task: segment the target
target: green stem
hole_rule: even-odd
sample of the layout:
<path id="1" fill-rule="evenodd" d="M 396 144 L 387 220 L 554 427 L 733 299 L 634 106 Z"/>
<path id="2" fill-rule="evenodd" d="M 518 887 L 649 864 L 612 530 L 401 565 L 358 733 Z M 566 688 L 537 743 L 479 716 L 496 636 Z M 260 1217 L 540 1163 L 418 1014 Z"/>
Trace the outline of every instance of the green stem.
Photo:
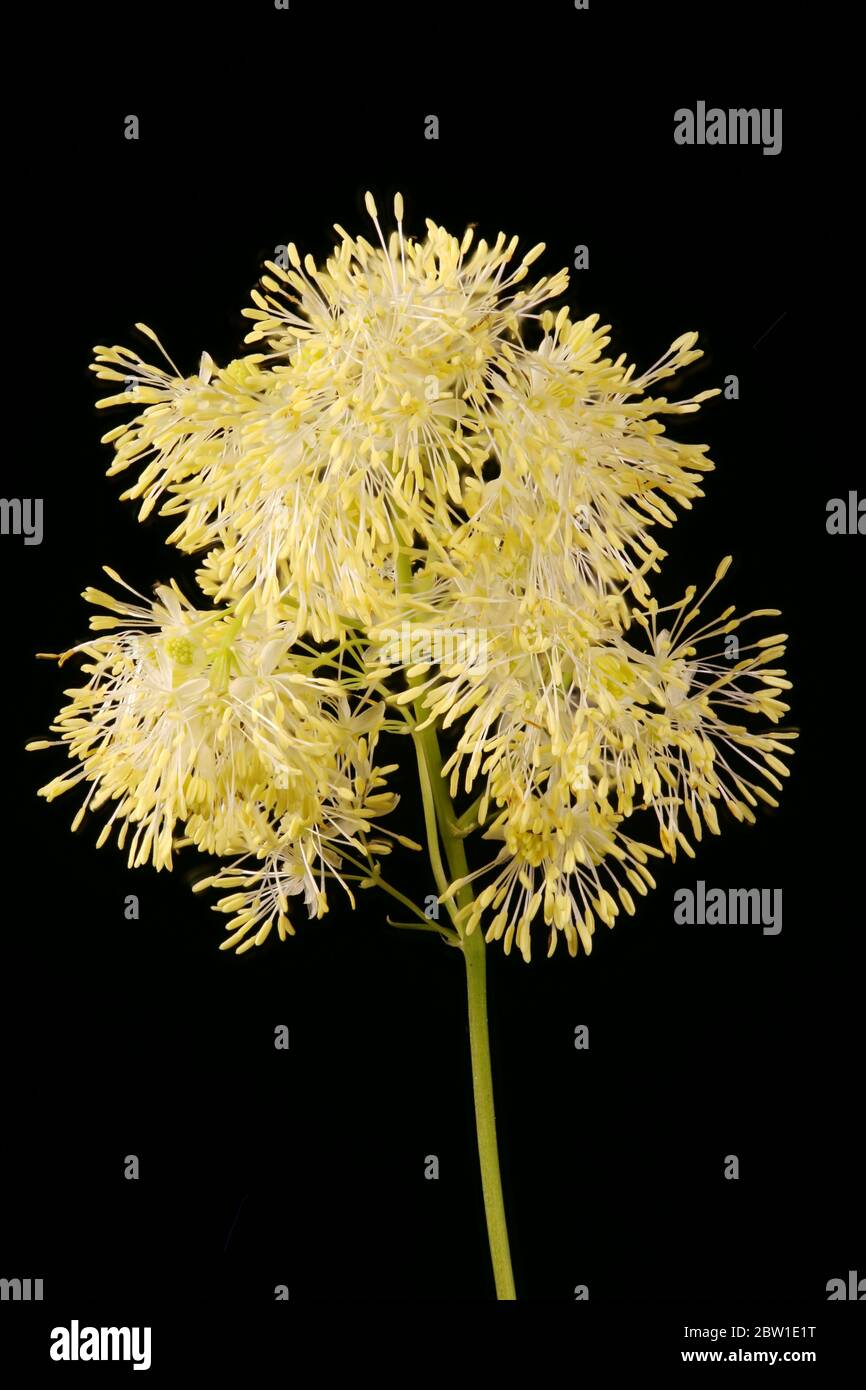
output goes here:
<path id="1" fill-rule="evenodd" d="M 517 1300 L 511 1262 L 498 1153 L 487 1007 L 486 974 L 486 945 L 480 926 L 470 934 L 460 933 L 466 971 L 470 1044 L 477 1137 L 489 1243 L 498 1300 Z M 463 839 L 453 831 L 454 807 L 441 773 L 441 756 L 435 731 L 431 725 L 420 734 L 434 792 L 440 834 L 453 880 L 469 873 Z M 457 900 L 462 907 L 472 900 L 472 887 L 467 884 L 458 891 Z"/>
<path id="2" fill-rule="evenodd" d="M 420 733 L 413 729 L 413 741 L 416 751 L 429 857 L 434 877 L 440 897 L 448 890 L 449 882 L 442 862 L 439 842 L 437 806 L 435 788 L 425 750 L 424 731 Z M 456 923 L 456 912 L 450 901 L 446 904 L 449 914 Z"/>
<path id="3" fill-rule="evenodd" d="M 497 1144 L 486 991 L 486 945 L 479 925 L 471 934 L 459 933 L 466 969 L 470 1045 L 477 1138 L 489 1243 L 498 1301 L 517 1300 L 511 1263 Z M 438 831 L 453 880 L 467 876 L 468 867 L 463 840 L 455 828 L 456 818 L 452 800 L 442 775 L 442 760 L 435 728 L 430 724 L 425 730 L 413 731 L 422 783 L 428 795 L 431 789 Z M 404 592 L 411 589 L 412 578 L 409 558 L 401 551 L 397 558 L 398 584 Z M 471 884 L 464 884 L 457 894 L 458 905 L 467 906 L 473 899 Z M 421 723 L 430 712 L 423 710 L 420 697 L 414 703 L 416 720 Z M 437 842 L 435 857 L 441 863 Z"/>
<path id="4" fill-rule="evenodd" d="M 466 970 L 470 1041 L 477 1136 L 489 1243 L 498 1301 L 517 1299 L 512 1270 L 497 1145 L 486 992 L 486 946 L 480 927 L 462 941 Z"/>

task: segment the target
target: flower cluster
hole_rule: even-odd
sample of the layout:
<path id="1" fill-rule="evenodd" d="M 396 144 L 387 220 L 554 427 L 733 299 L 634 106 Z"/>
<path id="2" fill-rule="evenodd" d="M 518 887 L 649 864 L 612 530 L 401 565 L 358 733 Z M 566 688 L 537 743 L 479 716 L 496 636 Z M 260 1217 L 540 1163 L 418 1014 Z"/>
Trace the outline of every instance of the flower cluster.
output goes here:
<path id="1" fill-rule="evenodd" d="M 79 646 L 88 678 L 52 726 L 73 765 L 41 790 L 49 799 L 82 782 L 88 787 L 81 811 L 111 808 L 99 842 L 116 830 L 131 863 L 170 867 L 176 849 L 189 845 L 230 862 L 199 885 L 231 890 L 216 906 L 231 915 L 226 945 L 242 950 L 289 931 L 288 898 L 301 895 L 311 916 L 326 911 L 328 883 L 379 882 L 375 854 L 404 839 L 378 823 L 397 801 L 375 759 L 380 735 L 455 730 L 443 771 L 452 797 L 475 797 L 464 825 L 492 855 L 440 894 L 461 934 L 479 930 L 530 957 L 533 924 L 544 924 L 550 954 L 561 933 L 571 954 L 654 885 L 650 860 L 694 851 L 692 841 L 720 830 L 719 809 L 751 821 L 759 800 L 774 806 L 794 734 L 776 728 L 785 712 L 784 633 L 747 639 L 740 626 L 775 610 L 702 620 L 702 606 L 728 567 L 724 560 L 706 592 L 660 608 L 649 587 L 666 554 L 656 539 L 697 496 L 711 463 L 704 447 L 670 440 L 662 420 L 693 412 L 714 390 L 670 401 L 659 386 L 700 357 L 694 333 L 683 334 L 645 373 L 606 355 L 609 328 L 550 305 L 567 289 L 567 272 L 530 280 L 543 245 L 517 257 L 517 239 L 458 240 L 429 220 L 422 241 L 404 235 L 402 198 L 394 199 L 395 230 L 386 237 L 370 194 L 366 197 L 378 245 L 336 227 L 339 242 L 321 266 L 290 244 L 254 289 L 248 353 L 221 369 L 204 353 L 198 372 L 184 378 L 147 327 L 167 366 L 152 366 L 127 347 L 98 347 L 93 367 L 99 379 L 123 385 L 99 405 L 136 405 L 138 414 L 103 437 L 115 450 L 110 473 L 136 472 L 124 496 L 174 519 L 170 542 L 198 558 L 203 607 L 192 606 L 173 582 L 134 604 L 95 590 L 85 596 L 111 613 L 90 620 L 103 635 Z M 407 628 L 483 635 L 484 667 L 447 641 L 381 663 L 382 635 Z M 625 823 L 639 812 L 644 826 L 636 836 Z"/>
<path id="2" fill-rule="evenodd" d="M 83 597 L 106 612 L 92 616 L 91 629 L 106 633 L 59 656 L 61 662 L 81 652 L 88 683 L 66 692 L 70 699 L 51 728 L 55 739 L 37 741 L 29 747 L 65 746 L 73 765 L 40 789 L 48 801 L 84 782 L 88 790 L 72 824 L 76 830 L 87 811 L 112 806 L 97 842 L 103 845 L 116 829 L 119 848 L 128 847 L 128 865 L 171 869 L 175 850 L 190 844 L 211 855 L 233 857 L 232 867 L 201 881 L 196 887 L 243 888 L 218 902 L 218 910 L 234 912 L 224 947 L 261 945 L 276 922 L 280 937 L 294 933 L 288 914 L 288 897 L 302 894 L 310 916 L 327 911 L 326 877 L 345 883 L 340 871 L 347 851 L 367 856 L 369 833 L 398 798 L 383 788 L 391 768 L 373 766 L 378 736 L 386 724 L 384 702 L 362 697 L 352 701 L 341 680 L 318 673 L 334 663 L 333 654 L 305 653 L 281 624 L 269 625 L 256 613 L 245 621 L 228 610 L 195 610 L 174 583 L 157 587 L 155 600 L 133 603 L 92 588 Z M 374 847 L 387 852 L 390 837 L 411 844 L 403 837 L 379 831 Z M 126 589 L 120 577 L 108 569 L 109 577 Z"/>
<path id="3" fill-rule="evenodd" d="M 549 928 L 548 951 L 552 953 L 561 930 L 573 955 L 580 940 L 588 953 L 597 919 L 611 926 L 621 906 L 634 914 L 633 889 L 643 896 L 654 884 L 647 857 L 695 853 L 689 837 L 700 841 L 703 826 L 719 834 L 718 806 L 725 806 L 736 819 L 753 821 L 757 803 L 778 804 L 769 788 L 780 789 L 792 732 L 759 732 L 743 723 L 744 716 L 762 716 L 775 725 L 788 708 L 779 697 L 790 685 L 775 663 L 784 650 L 784 633 L 733 646 L 729 640 L 748 619 L 778 616 L 775 609 L 736 616 L 730 607 L 715 621 L 695 626 L 701 608 L 692 589 L 677 603 L 660 610 L 653 599 L 626 610 L 571 611 L 563 601 L 523 597 L 488 639 L 487 679 L 482 682 L 458 663 L 428 680 L 427 704 L 447 725 L 455 708 L 464 715 L 455 750 L 446 764 L 453 794 L 481 783 L 476 821 L 501 847 L 493 862 L 469 877 L 496 874 L 462 916 L 471 931 L 488 907 L 495 910 L 487 939 L 504 936 L 507 951 L 513 940 L 529 959 L 531 923 L 541 908 Z M 622 826 L 638 809 L 656 814 L 658 845 L 633 839 Z M 728 558 L 719 567 L 709 593 L 728 568 Z M 466 879 L 452 885 L 452 897 Z"/>

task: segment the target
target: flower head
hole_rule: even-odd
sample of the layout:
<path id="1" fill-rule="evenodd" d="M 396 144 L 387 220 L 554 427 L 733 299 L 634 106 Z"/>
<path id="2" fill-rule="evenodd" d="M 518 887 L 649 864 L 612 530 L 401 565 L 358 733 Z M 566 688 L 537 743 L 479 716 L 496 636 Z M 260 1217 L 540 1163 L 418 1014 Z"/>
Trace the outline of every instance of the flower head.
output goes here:
<path id="1" fill-rule="evenodd" d="M 393 593 L 393 558 L 398 545 L 411 545 L 416 532 L 432 549 L 462 521 L 465 478 L 479 478 L 491 446 L 480 412 L 511 366 L 515 333 L 540 302 L 563 290 L 565 273 L 520 289 L 541 246 L 515 261 L 517 238 L 474 243 L 471 228 L 460 242 L 430 221 L 423 242 L 403 235 L 401 199 L 395 200 L 396 231 L 386 243 L 369 195 L 380 246 L 337 229 L 341 241 L 321 268 L 289 245 L 287 269 L 271 261 L 248 315 L 256 321 L 248 341 L 267 344 L 268 353 L 255 353 L 219 371 L 207 355 L 197 378 L 170 376 L 122 348 L 98 348 L 94 367 L 99 378 L 139 382 L 134 391 L 110 396 L 101 405 L 148 401 L 147 408 L 131 425 L 109 432 L 117 454 L 112 471 L 144 463 L 142 475 L 126 496 L 144 496 L 143 514 L 163 498 L 162 513 L 182 518 L 170 539 L 188 551 L 209 550 L 201 575 L 215 602 L 240 599 L 248 607 L 286 608 L 319 641 L 336 636 L 343 619 L 369 625 Z"/>
<path id="2" fill-rule="evenodd" d="M 116 827 L 121 848 L 130 834 L 129 864 L 171 868 L 173 851 L 187 843 L 216 855 L 240 854 L 252 846 L 308 844 L 308 862 L 315 864 L 329 838 L 346 838 L 347 828 L 368 829 L 371 818 L 393 808 L 393 795 L 371 792 L 382 783 L 368 761 L 385 714 L 381 702 L 370 702 L 353 712 L 339 683 L 315 673 L 321 658 L 290 651 L 286 633 L 255 617 L 245 624 L 229 612 L 194 609 L 175 584 L 158 586 L 156 601 L 134 603 L 91 588 L 84 597 L 113 614 L 91 617 L 91 628 L 111 633 L 82 644 L 59 659 L 84 654 L 87 684 L 66 692 L 70 699 L 51 728 L 58 739 L 34 743 L 31 747 L 65 746 L 73 765 L 40 789 L 48 801 L 83 783 L 89 789 L 72 825 L 77 829 L 86 811 L 114 805 L 98 841 L 102 845 Z"/>
<path id="3" fill-rule="evenodd" d="M 127 347 L 96 348 L 96 377 L 123 386 L 99 404 L 139 406 L 135 419 L 110 431 L 114 472 L 137 471 L 124 495 L 173 519 L 170 541 L 197 558 L 204 608 L 191 604 L 173 582 L 134 604 L 91 589 L 86 596 L 108 611 L 90 622 L 97 636 L 79 647 L 87 677 L 52 726 L 73 764 L 41 790 L 48 800 L 83 783 L 86 809 L 111 808 L 100 843 L 115 829 L 131 863 L 170 867 L 175 850 L 190 845 L 229 861 L 201 882 L 222 892 L 216 908 L 231 915 L 224 945 L 241 951 L 292 931 L 290 899 L 321 917 L 330 883 L 382 883 L 371 856 L 406 838 L 382 828 L 380 818 L 397 804 L 375 759 L 380 734 L 412 733 L 419 751 L 430 856 L 440 895 L 464 939 L 477 930 L 530 958 L 533 923 L 546 929 L 548 953 L 562 935 L 572 955 L 653 886 L 650 858 L 694 853 L 692 841 L 720 830 L 720 811 L 751 821 L 760 802 L 775 806 L 794 734 L 778 728 L 789 683 L 781 666 L 785 633 L 739 641 L 769 609 L 703 621 L 700 610 L 728 568 L 723 560 L 706 592 L 660 607 L 651 590 L 665 555 L 658 538 L 699 495 L 711 464 L 705 446 L 672 440 L 665 423 L 695 410 L 716 391 L 668 395 L 667 383 L 701 357 L 695 332 L 684 333 L 645 371 L 609 354 L 610 327 L 551 304 L 567 287 L 566 272 L 530 279 L 543 245 L 519 256 L 517 238 L 456 238 L 430 219 L 420 240 L 404 232 L 401 195 L 387 236 L 368 193 L 374 240 L 336 228 L 338 243 L 320 265 L 290 242 L 253 291 L 248 353 L 219 368 L 206 352 L 195 374 L 184 377 L 147 327 L 167 366 L 151 366 Z M 448 795 L 474 797 L 466 829 L 480 831 L 480 864 L 447 880 L 435 826 Z M 442 769 L 448 788 L 431 785 L 424 750 L 429 725 L 453 740 Z"/>

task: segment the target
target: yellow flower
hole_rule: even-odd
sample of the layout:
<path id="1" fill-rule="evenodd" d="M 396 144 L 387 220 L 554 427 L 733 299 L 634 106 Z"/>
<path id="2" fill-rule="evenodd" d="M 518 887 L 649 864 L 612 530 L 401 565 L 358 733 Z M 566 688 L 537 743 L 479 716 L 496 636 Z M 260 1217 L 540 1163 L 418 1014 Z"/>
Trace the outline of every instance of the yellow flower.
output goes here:
<path id="1" fill-rule="evenodd" d="M 183 377 L 148 327 L 168 366 L 155 368 L 122 346 L 96 349 L 95 374 L 124 388 L 100 403 L 143 405 L 135 419 L 104 436 L 114 447 L 113 474 L 133 467 L 139 475 L 123 495 L 175 519 L 170 541 L 199 556 L 198 583 L 212 607 L 194 608 L 172 584 L 138 606 L 88 591 L 116 617 L 96 617 L 93 628 L 112 632 L 77 648 L 92 662 L 53 728 L 74 764 L 41 790 L 50 799 L 83 781 L 88 787 L 83 808 L 113 807 L 100 842 L 116 827 L 132 863 L 170 867 L 174 849 L 187 845 L 232 861 L 203 882 L 228 891 L 216 907 L 232 914 L 225 946 L 243 950 L 291 930 L 288 899 L 302 898 L 311 916 L 327 910 L 327 883 L 378 882 L 370 855 L 389 846 L 379 819 L 396 804 L 373 757 L 380 734 L 413 731 L 423 763 L 429 726 L 453 732 L 441 789 L 421 780 L 428 829 L 449 795 L 476 797 L 466 826 L 497 846 L 491 861 L 447 878 L 434 834 L 430 858 L 442 898 L 466 939 L 479 928 L 530 958 L 532 921 L 545 925 L 549 952 L 562 932 L 572 955 L 652 885 L 648 857 L 695 853 L 691 841 L 720 830 L 719 807 L 750 821 L 759 802 L 775 805 L 794 733 L 776 728 L 785 713 L 784 633 L 738 645 L 742 623 L 777 613 L 766 609 L 697 625 L 702 605 L 728 567 L 724 560 L 706 594 L 660 608 L 649 587 L 665 555 L 656 536 L 698 497 L 711 464 L 704 445 L 678 443 L 665 433 L 665 418 L 693 413 L 715 390 L 670 399 L 661 386 L 700 357 L 694 333 L 684 333 L 644 372 L 608 354 L 610 327 L 545 306 L 568 285 L 565 271 L 529 282 L 541 245 L 518 257 L 517 238 L 476 241 L 471 228 L 459 240 L 430 220 L 420 241 L 404 233 L 402 197 L 394 198 L 395 229 L 385 236 L 371 194 L 365 196 L 376 240 L 337 230 L 338 242 L 321 266 L 289 244 L 284 264 L 268 262 L 248 315 L 251 352 L 220 369 L 205 352 L 195 375 Z M 638 812 L 658 834 L 659 848 L 629 834 Z M 463 890 L 480 876 L 490 879 L 475 900 Z"/>
<path id="2" fill-rule="evenodd" d="M 412 843 L 393 832 L 379 830 L 375 841 L 365 839 L 377 819 L 393 809 L 399 798 L 383 789 L 394 765 L 375 769 L 372 758 L 382 711 L 372 709 L 353 719 L 345 705 L 340 711 L 341 745 L 329 762 L 324 780 L 321 767 L 302 790 L 293 783 L 286 810 L 269 818 L 260 815 L 249 827 L 245 853 L 230 865 L 196 884 L 196 891 L 209 887 L 234 890 L 213 905 L 216 911 L 234 914 L 225 929 L 231 933 L 221 944 L 221 949 L 236 948 L 238 955 L 266 941 L 276 923 L 280 940 L 295 933 L 289 917 L 289 897 L 302 896 L 310 917 L 321 917 L 328 909 L 326 885 L 329 878 L 341 883 L 354 907 L 355 899 L 343 873 L 343 857 L 349 850 L 363 858 L 368 851 L 389 852 L 388 836 L 405 844 Z"/>
<path id="3" fill-rule="evenodd" d="M 766 785 L 778 792 L 790 771 L 782 758 L 791 754 L 796 732 L 776 730 L 769 734 L 750 726 L 755 715 L 776 725 L 790 707 L 779 697 L 792 686 L 783 668 L 774 664 L 784 655 L 787 634 L 772 634 L 741 645 L 739 637 L 730 640 L 744 622 L 757 618 L 780 616 L 777 609 L 757 610 L 737 618 L 731 605 L 716 620 L 694 627 L 705 599 L 729 567 L 730 556 L 719 565 L 713 583 L 697 603 L 693 587 L 679 602 L 661 610 L 652 600 L 647 609 L 633 614 L 650 639 L 652 654 L 635 653 L 634 672 L 649 698 L 635 741 L 615 767 L 621 809 L 629 808 L 636 779 L 643 783 L 644 803 L 652 806 L 659 818 L 661 845 L 675 859 L 678 844 L 692 858 L 695 854 L 678 822 L 683 814 L 695 839 L 700 840 L 702 820 L 714 835 L 720 833 L 716 804 L 723 804 L 737 820 L 755 821 L 754 809 L 760 801 L 774 807 L 779 804 Z M 676 613 L 671 629 L 659 627 L 659 614 Z M 714 644 L 716 649 L 699 657 L 699 644 Z"/>
<path id="4" fill-rule="evenodd" d="M 290 651 L 286 633 L 255 617 L 246 624 L 227 611 L 194 609 L 175 585 L 158 587 L 156 602 L 131 603 L 98 590 L 86 590 L 86 599 L 118 616 L 93 616 L 90 627 L 111 633 L 84 643 L 61 656 L 63 662 L 78 651 L 87 657 L 87 684 L 67 692 L 70 699 L 51 728 L 59 737 L 30 747 L 65 746 L 75 765 L 40 789 L 49 801 L 83 782 L 89 787 L 72 826 L 78 828 L 86 811 L 115 803 L 97 843 L 104 844 L 116 826 L 121 848 L 130 832 L 129 864 L 171 868 L 173 850 L 187 843 L 217 855 L 237 854 L 274 838 L 277 824 L 283 844 L 313 836 L 309 857 L 314 864 L 324 832 L 345 839 L 346 827 L 368 828 L 371 817 L 393 808 L 394 796 L 369 794 L 382 775 L 373 773 L 368 760 L 385 713 L 381 703 L 369 703 L 354 714 L 339 683 L 313 674 L 322 658 Z"/>
<path id="5" fill-rule="evenodd" d="M 724 805 L 736 819 L 753 820 L 758 801 L 778 805 L 768 786 L 779 790 L 795 733 L 751 728 L 756 715 L 776 724 L 789 709 L 779 696 L 791 686 L 777 660 L 784 653 L 785 633 L 762 637 L 742 647 L 729 641 L 747 619 L 778 616 L 777 610 L 758 610 L 737 618 L 731 606 L 717 620 L 694 628 L 704 602 L 728 569 L 729 557 L 699 600 L 690 588 L 683 599 L 663 610 L 650 598 L 645 609 L 627 610 L 621 603 L 600 601 L 573 613 L 562 603 L 529 593 L 509 599 L 495 584 L 472 599 L 476 614 L 488 613 L 485 669 L 479 674 L 468 660 L 441 663 L 413 693 L 445 728 L 459 720 L 457 744 L 444 765 L 452 794 L 472 793 L 480 776 L 476 823 L 504 844 L 492 862 L 452 884 L 446 902 L 464 885 L 492 871 L 494 881 L 457 915 L 471 933 L 488 908 L 496 913 L 486 933 L 530 957 L 530 923 L 541 910 L 551 953 L 561 930 L 573 955 L 580 941 L 589 952 L 595 917 L 612 925 L 618 910 L 614 894 L 630 913 L 634 904 L 623 877 L 641 894 L 654 884 L 644 861 L 658 849 L 626 837 L 621 824 L 637 811 L 651 810 L 658 819 L 660 849 L 674 859 L 678 849 L 693 857 L 688 831 L 699 841 L 703 825 L 719 833 L 717 805 Z M 650 648 L 637 646 L 631 635 L 643 628 Z M 698 644 L 711 644 L 707 655 L 698 656 Z M 659 626 L 660 616 L 669 614 L 670 629 Z M 456 607 L 465 622 L 467 598 Z"/>
<path id="6" fill-rule="evenodd" d="M 457 912 L 466 934 L 473 932 L 489 908 L 494 914 L 485 932 L 487 942 L 503 938 L 506 954 L 515 943 L 526 961 L 532 957 L 530 928 L 539 911 L 548 930 L 548 955 L 552 955 L 561 931 L 570 954 L 577 955 L 579 941 L 590 954 L 596 918 L 611 927 L 620 909 L 611 889 L 629 914 L 635 914 L 634 900 L 620 878 L 626 878 L 641 896 L 656 884 L 646 865 L 648 856 L 660 857 L 661 851 L 625 835 L 619 827 L 622 819 L 595 790 L 575 795 L 564 781 L 551 779 L 529 791 L 521 781 L 496 776 L 492 795 L 501 809 L 483 838 L 503 840 L 503 847 L 490 864 L 452 884 L 446 899 L 456 894 L 463 885 L 492 870 L 495 875 L 474 900 Z"/>
<path id="7" fill-rule="evenodd" d="M 473 489 L 471 517 L 451 548 L 468 568 L 480 534 L 511 542 L 512 548 L 524 555 L 527 586 L 566 601 L 590 602 L 613 585 L 631 587 L 638 596 L 648 592 L 642 576 L 665 556 L 648 529 L 656 524 L 669 528 L 677 518 L 672 503 L 687 507 L 701 494 L 700 475 L 713 468 L 703 445 L 682 445 L 665 437 L 658 415 L 692 413 L 715 389 L 676 402 L 649 394 L 651 388 L 701 357 L 694 332 L 681 336 L 655 365 L 637 377 L 622 355 L 615 362 L 600 354 L 609 341 L 607 326 L 599 328 L 597 315 L 572 323 L 564 307 L 555 318 L 549 310 L 541 316 L 545 334 L 539 347 L 515 352 L 508 372 L 495 383 L 481 416 L 481 434 L 500 466 L 496 477 Z"/>
<path id="8" fill-rule="evenodd" d="M 367 626 L 385 613 L 393 588 L 394 549 L 418 536 L 433 549 L 463 521 L 465 478 L 479 479 L 491 446 L 481 412 L 513 362 L 515 334 L 542 301 L 561 292 L 567 281 L 564 271 L 527 289 L 520 287 L 541 246 L 513 265 L 518 238 L 474 243 L 471 228 L 460 242 L 430 221 L 424 241 L 404 237 L 400 196 L 395 201 L 397 230 L 385 243 L 371 197 L 367 198 L 382 243 L 376 247 L 337 228 L 341 242 L 321 269 L 290 245 L 288 269 L 271 262 L 248 315 L 256 321 L 248 341 L 265 342 L 270 352 L 254 354 L 219 372 L 208 357 L 197 378 L 184 379 L 147 366 L 125 348 L 98 348 L 95 368 L 100 378 L 141 381 L 137 396 L 149 405 L 133 423 L 107 434 L 118 455 L 111 472 L 145 462 L 144 472 L 126 496 L 144 496 L 143 514 L 164 497 L 162 512 L 182 518 L 170 539 L 187 551 L 210 550 L 199 576 L 215 602 L 240 599 L 244 614 L 258 607 L 293 618 L 318 641 L 335 638 L 346 620 Z M 128 403 L 134 392 L 111 395 L 101 405 Z"/>

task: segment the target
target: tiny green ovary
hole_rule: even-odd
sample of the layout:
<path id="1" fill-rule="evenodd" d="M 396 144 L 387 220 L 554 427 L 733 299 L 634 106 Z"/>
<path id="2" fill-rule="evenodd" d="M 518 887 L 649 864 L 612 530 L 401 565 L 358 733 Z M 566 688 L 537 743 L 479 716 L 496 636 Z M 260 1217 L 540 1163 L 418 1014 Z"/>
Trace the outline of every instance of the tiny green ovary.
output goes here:
<path id="1" fill-rule="evenodd" d="M 187 637 L 172 637 L 166 644 L 166 652 L 168 656 L 176 665 L 189 666 L 193 664 L 194 658 L 194 647 Z"/>

